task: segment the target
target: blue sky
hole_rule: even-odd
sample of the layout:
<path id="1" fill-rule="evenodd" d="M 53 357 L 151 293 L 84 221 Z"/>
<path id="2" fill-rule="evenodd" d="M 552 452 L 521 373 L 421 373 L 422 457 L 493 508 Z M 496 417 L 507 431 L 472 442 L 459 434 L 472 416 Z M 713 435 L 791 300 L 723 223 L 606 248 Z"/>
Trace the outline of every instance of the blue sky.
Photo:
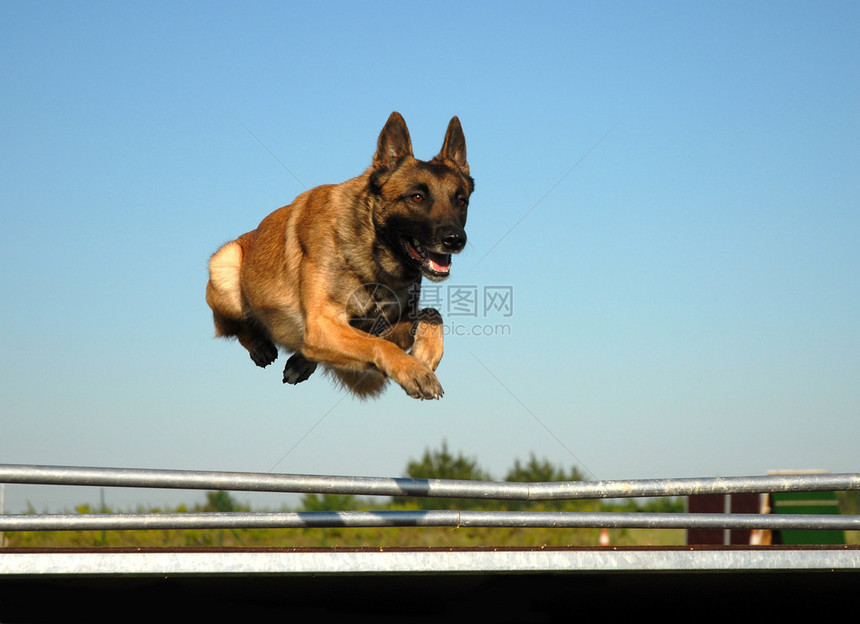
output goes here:
<path id="1" fill-rule="evenodd" d="M 762 474 L 771 469 L 860 470 L 860 244 L 859 8 L 855 2 L 606 3 L 183 2 L 0 2 L 0 415 L 0 463 L 397 476 L 427 448 L 449 447 L 473 457 L 496 478 L 532 453 L 601 480 Z M 449 117 L 461 117 L 476 185 L 468 223 L 469 244 L 435 295 L 452 328 L 438 374 L 447 394 L 438 402 L 411 401 L 397 386 L 372 403 L 346 398 L 319 374 L 296 388 L 280 384 L 282 362 L 260 371 L 238 345 L 215 339 L 204 295 L 208 255 L 310 186 L 353 178 L 369 164 L 379 131 L 393 109 L 406 117 L 417 157 L 429 158 L 439 150 Z M 6 486 L 6 510 L 53 509 L 99 500 L 97 490 Z M 141 490 L 105 492 L 109 504 L 192 502 L 192 494 Z M 488 293 L 506 294 L 511 307 L 482 305 Z M 241 496 L 256 505 L 278 507 L 284 498 Z"/>

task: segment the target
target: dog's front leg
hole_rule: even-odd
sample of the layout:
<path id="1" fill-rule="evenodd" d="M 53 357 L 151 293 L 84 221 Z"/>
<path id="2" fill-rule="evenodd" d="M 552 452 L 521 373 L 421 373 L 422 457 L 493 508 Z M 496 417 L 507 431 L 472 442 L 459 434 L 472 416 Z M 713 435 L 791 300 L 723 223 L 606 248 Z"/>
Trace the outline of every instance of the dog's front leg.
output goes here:
<path id="1" fill-rule="evenodd" d="M 410 312 L 407 318 L 402 318 L 380 337 L 396 344 L 413 357 L 423 362 L 435 371 L 443 355 L 443 320 L 441 315 L 437 310 L 430 308 Z"/>
<path id="2" fill-rule="evenodd" d="M 409 354 L 428 365 L 434 372 L 438 366 L 443 354 L 443 320 L 441 315 L 437 310 L 429 308 L 418 310 L 415 321 L 411 325 L 410 330 L 415 338 Z"/>
<path id="3" fill-rule="evenodd" d="M 429 364 L 408 354 L 394 343 L 354 328 L 333 314 L 316 313 L 306 321 L 305 340 L 302 351 L 308 359 L 346 370 L 361 371 L 375 368 L 398 383 L 411 397 L 423 399 L 438 399 L 443 395 L 443 389 Z"/>

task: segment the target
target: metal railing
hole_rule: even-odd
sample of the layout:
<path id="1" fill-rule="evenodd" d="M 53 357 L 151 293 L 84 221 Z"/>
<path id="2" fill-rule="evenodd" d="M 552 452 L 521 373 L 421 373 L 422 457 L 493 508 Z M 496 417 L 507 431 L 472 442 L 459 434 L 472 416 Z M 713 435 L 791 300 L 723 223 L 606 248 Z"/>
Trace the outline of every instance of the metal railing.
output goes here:
<path id="1" fill-rule="evenodd" d="M 860 490 L 860 473 L 832 474 L 787 474 L 760 476 L 617 481 L 512 482 L 195 471 L 19 465 L 0 465 L 0 483 L 13 484 L 87 486 L 296 493 L 534 501 L 689 496 L 710 494 L 767 493 Z M 497 527 L 742 529 L 787 530 L 797 529 L 860 530 L 860 515 L 682 513 L 538 511 L 476 511 L 432 510 L 418 511 L 243 512 L 104 514 L 20 514 L 0 515 L 0 531 L 49 530 L 116 530 L 161 529 L 364 527 Z"/>

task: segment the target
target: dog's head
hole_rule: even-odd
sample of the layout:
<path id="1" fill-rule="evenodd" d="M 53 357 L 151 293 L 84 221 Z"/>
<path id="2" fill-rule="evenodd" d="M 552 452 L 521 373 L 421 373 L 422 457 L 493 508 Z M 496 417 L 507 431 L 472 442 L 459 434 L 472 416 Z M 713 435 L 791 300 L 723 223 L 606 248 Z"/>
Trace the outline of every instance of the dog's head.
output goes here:
<path id="1" fill-rule="evenodd" d="M 413 156 L 410 136 L 403 117 L 395 111 L 390 116 L 379 137 L 369 180 L 371 194 L 377 198 L 374 220 L 378 233 L 409 274 L 421 274 L 433 281 L 442 281 L 450 275 L 452 254 L 459 253 L 466 244 L 465 226 L 469 199 L 474 187 L 466 157 L 466 143 L 458 117 L 450 120 L 440 153 L 430 161 L 419 161 Z"/>

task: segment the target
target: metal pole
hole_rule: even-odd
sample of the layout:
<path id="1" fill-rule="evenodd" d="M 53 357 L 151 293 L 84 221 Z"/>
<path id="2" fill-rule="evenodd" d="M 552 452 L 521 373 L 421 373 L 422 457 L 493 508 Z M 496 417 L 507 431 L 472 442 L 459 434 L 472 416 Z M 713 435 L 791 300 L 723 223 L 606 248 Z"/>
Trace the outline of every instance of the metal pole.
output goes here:
<path id="1" fill-rule="evenodd" d="M 197 471 L 20 465 L 0 465 L 0 483 L 187 489 L 363 495 L 376 496 L 406 496 L 464 498 L 495 500 L 541 500 L 684 496 L 710 494 L 860 490 L 860 473 L 832 474 L 810 474 L 616 481 L 508 482 L 429 479 Z"/>
<path id="2" fill-rule="evenodd" d="M 789 514 L 706 514 L 582 512 L 520 512 L 439 510 L 435 511 L 342 511 L 320 512 L 254 512 L 107 514 L 21 514 L 0 516 L 0 531 L 75 530 L 217 529 L 267 528 L 395 527 L 526 527 L 549 528 L 648 528 L 763 529 L 778 530 L 799 529 L 860 530 L 860 516 Z"/>

